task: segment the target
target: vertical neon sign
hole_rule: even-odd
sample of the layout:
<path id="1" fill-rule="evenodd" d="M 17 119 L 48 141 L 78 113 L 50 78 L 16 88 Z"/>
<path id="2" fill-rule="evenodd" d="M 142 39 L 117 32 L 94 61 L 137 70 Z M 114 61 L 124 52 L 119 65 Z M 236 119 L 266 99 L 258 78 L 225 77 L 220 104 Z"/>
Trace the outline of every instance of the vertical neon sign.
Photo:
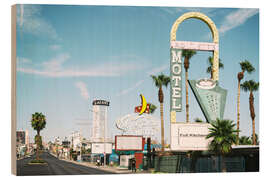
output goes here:
<path id="1" fill-rule="evenodd" d="M 171 94 L 170 99 L 170 105 L 171 111 L 181 112 L 182 110 L 182 58 L 182 51 L 178 49 L 171 48 L 171 53 L 170 58 L 171 56 L 170 67 L 170 76 L 171 80 L 170 87 Z"/>

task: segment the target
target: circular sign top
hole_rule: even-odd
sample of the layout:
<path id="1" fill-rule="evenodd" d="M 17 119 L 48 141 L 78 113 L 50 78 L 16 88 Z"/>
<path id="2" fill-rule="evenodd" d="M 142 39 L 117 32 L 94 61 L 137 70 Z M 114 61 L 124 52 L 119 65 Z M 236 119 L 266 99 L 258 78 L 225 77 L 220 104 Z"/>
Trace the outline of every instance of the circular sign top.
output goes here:
<path id="1" fill-rule="evenodd" d="M 95 105 L 100 105 L 109 106 L 109 101 L 101 100 L 94 100 L 92 104 Z"/>
<path id="2" fill-rule="evenodd" d="M 196 85 L 198 88 L 205 89 L 213 89 L 216 85 L 216 81 L 215 81 L 211 79 L 201 79 L 197 81 Z"/>

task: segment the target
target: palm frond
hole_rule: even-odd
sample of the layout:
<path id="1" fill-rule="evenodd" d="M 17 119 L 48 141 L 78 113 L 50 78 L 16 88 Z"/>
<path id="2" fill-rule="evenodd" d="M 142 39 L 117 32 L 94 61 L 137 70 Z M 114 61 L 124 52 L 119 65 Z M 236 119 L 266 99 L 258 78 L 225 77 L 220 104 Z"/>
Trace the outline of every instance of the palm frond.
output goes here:
<path id="1" fill-rule="evenodd" d="M 182 55 L 185 59 L 186 58 L 190 59 L 192 56 L 196 55 L 197 52 L 194 50 L 184 50 L 182 51 Z"/>
<path id="2" fill-rule="evenodd" d="M 213 62 L 213 57 L 211 56 L 209 56 L 207 60 L 208 66 L 206 71 L 207 73 L 211 73 L 212 72 Z M 219 59 L 219 69 L 224 69 L 224 65 L 221 61 L 221 59 Z"/>
<path id="3" fill-rule="evenodd" d="M 254 80 L 251 80 L 243 82 L 240 86 L 242 90 L 246 92 L 248 91 L 253 92 L 258 90 L 259 88 L 259 82 L 255 82 Z"/>
<path id="4" fill-rule="evenodd" d="M 209 149 L 213 151 L 218 152 L 222 154 L 225 154 L 231 151 L 231 145 L 236 143 L 236 134 L 237 130 L 235 130 L 235 124 L 230 120 L 222 120 L 218 119 L 214 122 L 210 124 L 213 126 L 209 128 L 209 133 L 206 137 L 207 139 L 212 138 L 213 138 L 209 145 Z"/>
<path id="5" fill-rule="evenodd" d="M 46 126 L 46 119 L 45 115 L 44 115 L 41 113 L 35 112 L 35 114 L 32 114 L 31 125 L 35 131 L 36 130 L 39 131 L 45 128 Z"/>
<path id="6" fill-rule="evenodd" d="M 247 60 L 243 61 L 239 63 L 243 72 L 245 72 L 245 71 L 249 73 L 249 74 L 255 71 L 255 69 L 251 63 Z"/>
<path id="7" fill-rule="evenodd" d="M 151 75 L 151 79 L 152 78 L 154 82 L 156 87 L 158 87 L 158 88 L 164 85 L 166 88 L 170 82 L 170 77 L 165 75 L 162 73 L 161 74 L 157 76 Z"/>

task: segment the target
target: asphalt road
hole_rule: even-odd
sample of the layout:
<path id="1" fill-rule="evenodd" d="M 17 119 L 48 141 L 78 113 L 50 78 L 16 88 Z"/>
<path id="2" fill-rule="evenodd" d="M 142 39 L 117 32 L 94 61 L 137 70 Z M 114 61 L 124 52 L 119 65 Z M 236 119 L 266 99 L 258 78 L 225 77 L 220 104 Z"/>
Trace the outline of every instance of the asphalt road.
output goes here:
<path id="1" fill-rule="evenodd" d="M 47 165 L 30 165 L 28 164 L 31 160 L 35 158 L 35 156 L 19 160 L 17 160 L 17 174 L 18 176 L 39 175 L 77 175 L 98 174 L 114 174 L 111 172 L 105 171 L 95 168 L 88 167 L 61 160 L 60 160 L 46 152 L 44 152 L 40 157 L 47 162 Z"/>

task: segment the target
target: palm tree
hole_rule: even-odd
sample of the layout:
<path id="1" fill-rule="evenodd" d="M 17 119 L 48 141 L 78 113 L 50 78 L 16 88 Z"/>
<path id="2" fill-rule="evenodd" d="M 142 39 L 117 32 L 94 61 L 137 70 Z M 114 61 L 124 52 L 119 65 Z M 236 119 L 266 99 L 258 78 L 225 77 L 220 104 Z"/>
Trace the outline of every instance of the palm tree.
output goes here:
<path id="1" fill-rule="evenodd" d="M 242 145 L 251 145 L 252 143 L 249 137 L 245 136 L 241 136 L 239 139 L 239 144 Z"/>
<path id="2" fill-rule="evenodd" d="M 184 56 L 184 61 L 185 75 L 185 79 L 186 95 L 186 121 L 188 124 L 189 120 L 189 109 L 188 94 L 188 71 L 190 62 L 189 62 L 192 56 L 194 56 L 196 53 L 196 51 L 192 50 L 183 50 L 182 53 L 183 58 Z"/>
<path id="3" fill-rule="evenodd" d="M 155 107 L 157 106 L 151 103 L 149 103 L 149 107 L 150 105 L 149 109 L 149 113 L 152 114 L 154 113 L 157 107 Z"/>
<path id="4" fill-rule="evenodd" d="M 36 159 L 39 160 L 39 150 L 42 144 L 42 139 L 40 135 L 40 131 L 45 128 L 46 124 L 46 119 L 45 115 L 44 115 L 41 113 L 35 112 L 35 114 L 32 114 L 31 124 L 33 128 L 33 129 L 37 131 L 37 135 L 35 137 L 35 142 L 37 146 L 37 152 Z"/>
<path id="5" fill-rule="evenodd" d="M 250 91 L 249 102 L 250 114 L 252 121 L 252 139 L 253 145 L 256 145 L 256 141 L 255 128 L 255 116 L 254 103 L 254 99 L 253 92 L 257 91 L 259 88 L 259 81 L 258 83 L 252 80 L 248 80 L 250 81 L 245 81 L 242 85 L 241 83 L 241 88 L 246 92 Z"/>
<path id="6" fill-rule="evenodd" d="M 170 82 L 170 77 L 163 74 L 161 74 L 157 76 L 151 75 L 151 79 L 152 78 L 154 82 L 156 87 L 159 89 L 158 94 L 158 99 L 160 103 L 160 109 L 161 125 L 161 137 L 162 151 L 164 151 L 164 124 L 163 109 L 164 95 L 162 90 L 162 86 L 163 86 L 167 87 Z"/>
<path id="7" fill-rule="evenodd" d="M 213 73 L 212 69 L 213 65 L 213 57 L 211 56 L 209 56 L 207 60 L 209 66 L 207 68 L 206 72 L 211 74 L 211 79 L 213 79 Z M 224 65 L 221 61 L 221 59 L 219 59 L 219 69 L 223 69 L 224 67 Z"/>
<path id="8" fill-rule="evenodd" d="M 238 76 L 238 86 L 237 103 L 237 130 L 240 130 L 240 85 L 241 81 L 244 77 L 244 73 L 247 72 L 250 74 L 251 73 L 255 71 L 255 69 L 249 61 L 245 60 L 246 61 L 243 61 L 239 63 L 241 67 L 241 69 L 242 71 L 238 73 L 237 78 Z M 237 134 L 237 145 L 239 142 L 239 131 Z"/>
<path id="9" fill-rule="evenodd" d="M 226 172 L 226 167 L 224 159 L 225 155 L 229 153 L 231 151 L 233 143 L 234 144 L 236 144 L 236 134 L 237 130 L 235 130 L 235 124 L 230 120 L 224 120 L 216 119 L 218 120 L 214 121 L 211 123 L 212 127 L 210 128 L 209 129 L 209 133 L 206 137 L 207 139 L 212 138 L 213 138 L 209 144 L 209 150 L 214 151 L 216 154 L 221 156 L 222 170 L 222 172 Z"/>

